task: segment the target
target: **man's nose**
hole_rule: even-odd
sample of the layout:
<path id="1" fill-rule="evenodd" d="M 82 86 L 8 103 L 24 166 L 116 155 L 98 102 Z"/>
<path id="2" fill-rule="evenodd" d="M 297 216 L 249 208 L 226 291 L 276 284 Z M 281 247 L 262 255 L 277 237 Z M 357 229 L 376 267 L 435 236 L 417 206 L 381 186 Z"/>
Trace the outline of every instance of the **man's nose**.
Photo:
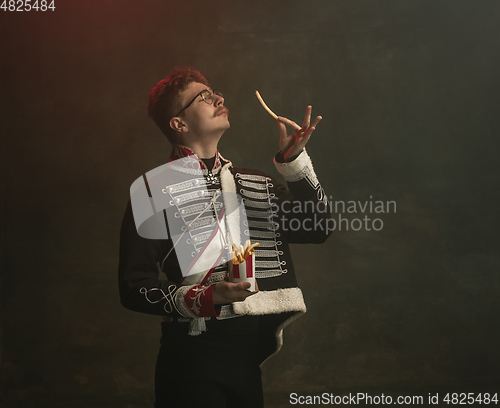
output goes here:
<path id="1" fill-rule="evenodd" d="M 223 105 L 224 105 L 224 98 L 221 96 L 213 94 L 214 102 L 215 106 L 217 107 Z"/>

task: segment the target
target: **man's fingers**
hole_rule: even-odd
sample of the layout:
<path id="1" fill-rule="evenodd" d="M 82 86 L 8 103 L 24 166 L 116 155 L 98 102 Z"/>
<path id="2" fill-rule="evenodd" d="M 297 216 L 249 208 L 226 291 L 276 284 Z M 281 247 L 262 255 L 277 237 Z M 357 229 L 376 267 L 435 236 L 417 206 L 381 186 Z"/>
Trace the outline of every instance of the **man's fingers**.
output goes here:
<path id="1" fill-rule="evenodd" d="M 293 129 L 297 134 L 304 132 L 308 133 L 310 128 L 315 128 L 320 121 L 322 120 L 322 116 L 317 116 L 312 123 L 309 125 L 312 108 L 313 107 L 309 106 L 306 111 L 306 115 L 304 119 L 304 123 L 302 127 L 301 127 L 296 123 L 286 118 L 282 117 L 278 117 L 278 123 L 280 130 L 280 137 L 286 137 L 286 128 L 282 125 L 287 125 Z"/>
<path id="2" fill-rule="evenodd" d="M 243 282 L 236 283 L 237 289 L 241 290 L 245 290 L 249 289 L 251 285 L 250 282 L 243 281 Z"/>
<path id="3" fill-rule="evenodd" d="M 251 286 L 250 282 L 240 282 L 236 283 L 223 281 L 216 284 L 214 290 L 214 304 L 222 304 L 234 302 L 243 301 L 249 296 L 253 295 L 258 292 L 251 292 L 248 290 Z"/>
<path id="4" fill-rule="evenodd" d="M 315 129 L 315 128 L 311 126 L 308 130 L 306 134 L 305 134 L 303 139 L 307 139 L 308 140 L 311 135 Z"/>
<path id="5" fill-rule="evenodd" d="M 297 131 L 301 129 L 301 127 L 296 123 L 286 118 L 282 117 L 278 117 L 278 121 L 285 124 L 286 125 L 290 126 L 294 131 Z"/>
<path id="6" fill-rule="evenodd" d="M 322 118 L 321 116 L 317 116 L 314 120 L 312 124 L 311 125 L 312 128 L 315 128 Z"/>
<path id="7" fill-rule="evenodd" d="M 302 127 L 303 131 L 304 130 L 308 128 L 310 124 L 311 115 L 312 111 L 312 106 L 309 105 L 306 109 L 305 115 Z"/>
<path id="8" fill-rule="evenodd" d="M 251 286 L 250 282 L 238 282 L 240 283 L 236 283 L 234 288 L 235 290 L 235 294 L 237 298 L 236 301 L 243 301 L 248 297 L 256 293 L 254 292 L 249 292 L 248 290 Z"/>
<path id="9" fill-rule="evenodd" d="M 286 127 L 284 123 L 278 120 L 277 122 L 278 124 L 279 129 L 280 137 L 281 138 L 283 139 L 287 137 L 287 132 Z"/>
<path id="10" fill-rule="evenodd" d="M 300 145 L 303 147 L 301 148 L 305 147 L 305 146 L 310 138 L 314 130 L 314 128 L 310 128 L 309 130 L 303 138 L 300 143 Z"/>

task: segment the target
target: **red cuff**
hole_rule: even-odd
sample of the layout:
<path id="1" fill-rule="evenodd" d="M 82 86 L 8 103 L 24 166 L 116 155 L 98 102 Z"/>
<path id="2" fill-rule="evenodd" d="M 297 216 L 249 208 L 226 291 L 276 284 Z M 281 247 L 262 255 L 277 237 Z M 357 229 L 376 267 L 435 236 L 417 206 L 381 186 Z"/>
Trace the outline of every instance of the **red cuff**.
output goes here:
<path id="1" fill-rule="evenodd" d="M 187 306 L 192 313 L 198 317 L 215 317 L 220 316 L 221 308 L 214 308 L 214 302 L 213 297 L 214 285 L 195 285 L 185 294 L 184 299 Z"/>

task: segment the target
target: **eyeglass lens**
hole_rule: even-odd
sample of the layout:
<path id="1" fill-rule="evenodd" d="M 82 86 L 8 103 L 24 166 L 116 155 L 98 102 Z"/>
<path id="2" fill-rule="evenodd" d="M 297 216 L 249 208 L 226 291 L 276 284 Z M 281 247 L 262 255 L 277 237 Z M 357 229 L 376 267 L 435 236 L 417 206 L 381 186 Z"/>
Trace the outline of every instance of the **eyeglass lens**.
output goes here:
<path id="1" fill-rule="evenodd" d="M 205 102 L 209 104 L 213 102 L 213 94 L 217 95 L 218 96 L 223 97 L 223 95 L 220 91 L 216 90 L 213 90 L 213 92 L 207 91 L 209 90 L 205 90 L 200 93 L 200 94 L 202 98 Z"/>

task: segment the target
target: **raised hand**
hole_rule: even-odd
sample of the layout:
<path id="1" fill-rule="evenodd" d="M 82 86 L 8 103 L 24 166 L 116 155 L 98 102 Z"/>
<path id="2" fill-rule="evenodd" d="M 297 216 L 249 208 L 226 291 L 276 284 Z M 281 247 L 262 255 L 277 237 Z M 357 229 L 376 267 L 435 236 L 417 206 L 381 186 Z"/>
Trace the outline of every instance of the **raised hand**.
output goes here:
<path id="1" fill-rule="evenodd" d="M 312 110 L 312 106 L 307 106 L 305 115 L 302 127 L 287 118 L 282 117 L 278 117 L 278 124 L 280 135 L 280 150 L 283 155 L 285 162 L 289 162 L 296 158 L 300 154 L 322 117 L 321 116 L 317 116 L 312 123 L 310 123 Z M 288 136 L 286 126 L 290 127 L 296 132 Z"/>

